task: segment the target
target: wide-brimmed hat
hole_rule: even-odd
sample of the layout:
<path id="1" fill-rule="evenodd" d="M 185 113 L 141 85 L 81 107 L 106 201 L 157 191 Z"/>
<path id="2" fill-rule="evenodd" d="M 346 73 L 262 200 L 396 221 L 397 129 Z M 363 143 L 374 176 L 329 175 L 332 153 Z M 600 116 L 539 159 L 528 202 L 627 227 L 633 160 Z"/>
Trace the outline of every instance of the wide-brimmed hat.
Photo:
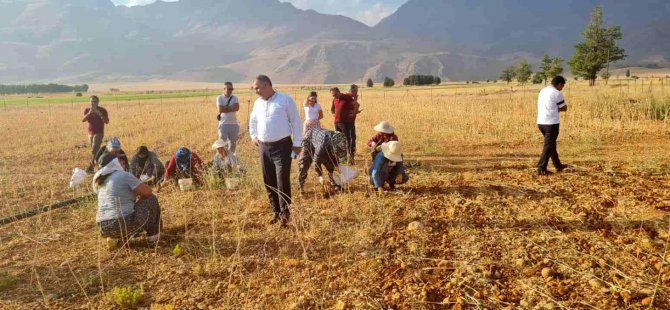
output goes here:
<path id="1" fill-rule="evenodd" d="M 399 141 L 391 141 L 391 142 L 385 143 L 381 145 L 382 152 L 384 156 L 385 157 L 390 160 L 396 162 L 401 162 L 403 161 L 402 152 L 402 147 Z"/>
<path id="2" fill-rule="evenodd" d="M 224 148 L 228 148 L 228 143 L 222 139 L 219 139 L 215 141 L 212 146 L 212 149 Z"/>
<path id="3" fill-rule="evenodd" d="M 392 134 L 394 133 L 394 129 L 392 125 L 388 122 L 386 121 L 382 121 L 373 128 L 375 131 L 388 134 Z"/>

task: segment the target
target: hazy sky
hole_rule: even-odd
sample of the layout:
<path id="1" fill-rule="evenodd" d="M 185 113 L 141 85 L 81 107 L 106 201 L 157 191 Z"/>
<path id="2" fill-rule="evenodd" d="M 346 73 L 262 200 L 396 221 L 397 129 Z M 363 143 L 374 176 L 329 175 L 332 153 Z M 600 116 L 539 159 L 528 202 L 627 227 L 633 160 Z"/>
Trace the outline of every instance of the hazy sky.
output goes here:
<path id="1" fill-rule="evenodd" d="M 360 21 L 368 25 L 373 26 L 383 18 L 391 14 L 401 5 L 408 0 L 279 0 L 283 2 L 290 2 L 299 9 L 313 9 L 322 13 L 344 15 Z M 142 5 L 154 2 L 156 0 L 111 0 L 118 5 Z M 175 1 L 173 0 L 165 0 L 168 1 Z"/>

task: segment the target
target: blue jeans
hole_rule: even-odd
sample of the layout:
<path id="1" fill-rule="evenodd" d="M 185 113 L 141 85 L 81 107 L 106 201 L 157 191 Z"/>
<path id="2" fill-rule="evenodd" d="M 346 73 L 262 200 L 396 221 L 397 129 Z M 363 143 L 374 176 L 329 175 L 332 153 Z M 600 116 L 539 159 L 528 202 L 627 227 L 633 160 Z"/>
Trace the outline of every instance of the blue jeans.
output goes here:
<path id="1" fill-rule="evenodd" d="M 220 138 L 229 143 L 229 147 L 228 151 L 232 154 L 235 154 L 236 146 L 240 129 L 239 124 L 219 124 L 219 134 Z"/>

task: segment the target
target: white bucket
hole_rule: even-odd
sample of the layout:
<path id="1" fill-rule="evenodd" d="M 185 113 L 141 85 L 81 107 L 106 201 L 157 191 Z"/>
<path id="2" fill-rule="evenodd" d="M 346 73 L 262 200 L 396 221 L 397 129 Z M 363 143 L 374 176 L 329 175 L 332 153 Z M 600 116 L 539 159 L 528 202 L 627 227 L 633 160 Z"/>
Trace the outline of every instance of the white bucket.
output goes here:
<path id="1" fill-rule="evenodd" d="M 191 178 L 187 178 L 185 179 L 179 179 L 178 181 L 179 187 L 181 191 L 188 191 L 193 189 L 193 179 Z"/>
<path id="2" fill-rule="evenodd" d="M 229 190 L 236 190 L 239 186 L 240 182 L 240 178 L 226 178 L 225 180 L 226 188 Z"/>

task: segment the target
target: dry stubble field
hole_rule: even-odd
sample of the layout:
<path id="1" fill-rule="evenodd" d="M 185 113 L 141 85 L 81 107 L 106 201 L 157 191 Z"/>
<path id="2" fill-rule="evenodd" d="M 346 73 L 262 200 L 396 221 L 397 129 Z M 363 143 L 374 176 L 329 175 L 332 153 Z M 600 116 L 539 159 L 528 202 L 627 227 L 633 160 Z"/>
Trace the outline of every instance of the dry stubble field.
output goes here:
<path id="1" fill-rule="evenodd" d="M 125 248 L 109 252 L 95 230 L 95 204 L 93 200 L 0 227 L 0 309 L 117 308 L 107 296 L 116 287 L 141 287 L 144 295 L 138 306 L 154 309 L 460 309 L 569 309 L 670 308 L 670 182 L 667 145 L 670 140 L 670 121 L 655 119 L 652 106 L 670 105 L 670 86 L 622 87 L 611 81 L 609 86 L 588 87 L 573 82 L 565 91 L 570 111 L 563 115 L 559 148 L 563 160 L 573 168 L 557 176 L 540 178 L 532 174 L 542 139 L 534 122 L 538 87 L 511 87 L 500 84 L 423 89 L 363 90 L 361 101 L 364 111 L 358 120 L 359 154 L 378 120 L 391 120 L 404 145 L 411 181 L 399 191 L 381 198 L 371 195 L 364 175 L 345 193 L 324 200 L 312 179 L 308 196 L 294 199 L 292 228 L 283 230 L 266 224 L 269 209 L 260 182 L 259 162 L 244 129 L 238 152 L 249 172 L 240 191 L 228 191 L 213 182 L 196 191 L 184 193 L 170 187 L 158 194 L 164 213 L 164 238 L 157 247 L 149 247 L 139 238 Z M 0 140 L 0 214 L 4 216 L 58 200 L 87 194 L 89 189 L 69 190 L 67 184 L 72 167 L 85 165 L 88 156 L 84 126 L 80 121 L 83 105 L 59 105 L 3 108 L 0 112 L 0 129 L 5 138 Z M 117 104 L 102 101 L 112 117 L 106 135 L 120 137 L 125 150 L 132 152 L 143 143 L 157 150 L 163 160 L 180 145 L 190 146 L 204 158 L 211 158 L 210 144 L 216 137 L 215 109 L 212 97 Z M 240 118 L 246 127 L 248 91 L 239 90 L 243 105 Z M 286 91 L 301 100 L 309 90 L 295 88 Z M 328 107 L 327 90 L 320 90 L 321 100 Z M 419 222 L 418 229 L 407 229 L 410 222 Z M 331 128 L 332 117 L 327 113 L 325 124 Z"/>

